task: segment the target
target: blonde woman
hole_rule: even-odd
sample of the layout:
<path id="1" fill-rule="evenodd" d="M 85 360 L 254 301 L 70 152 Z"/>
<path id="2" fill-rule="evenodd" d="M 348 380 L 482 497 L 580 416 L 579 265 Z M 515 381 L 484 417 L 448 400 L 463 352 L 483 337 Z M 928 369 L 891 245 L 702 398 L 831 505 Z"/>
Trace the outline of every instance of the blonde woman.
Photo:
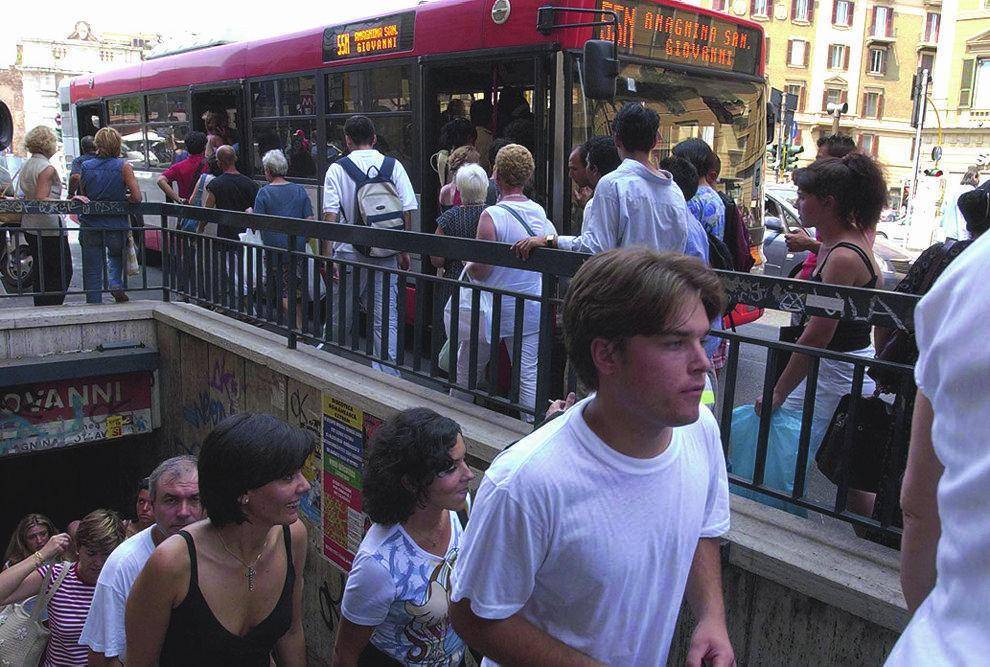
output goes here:
<path id="1" fill-rule="evenodd" d="M 23 560 L 0 573 L 0 605 L 20 602 L 37 594 L 46 578 L 61 582 L 48 605 L 48 622 L 51 634 L 41 667 L 83 666 L 87 664 L 87 647 L 77 643 L 91 605 L 96 583 L 107 557 L 124 540 L 124 526 L 115 512 L 101 509 L 91 512 L 82 519 L 76 534 L 76 539 L 79 545 L 79 557 L 77 562 L 63 562 L 60 557 L 69 549 L 70 535 L 63 533 L 52 537 L 42 548 Z"/>
<path id="2" fill-rule="evenodd" d="M 125 265 L 126 241 L 130 223 L 127 215 L 97 215 L 88 214 L 79 216 L 81 230 L 79 239 L 82 250 L 83 282 L 87 303 L 101 304 L 104 285 L 104 269 L 107 277 L 107 287 L 117 302 L 128 301 L 123 282 L 123 270 Z M 120 158 L 121 148 L 121 136 L 114 128 L 101 128 L 94 139 L 98 156 L 82 164 L 80 183 L 80 191 L 90 201 L 141 202 L 141 193 L 132 167 L 125 158 Z"/>
<path id="3" fill-rule="evenodd" d="M 25 214 L 22 219 L 22 226 L 27 231 L 26 238 L 30 246 L 33 261 L 31 290 L 42 294 L 34 297 L 35 306 L 63 304 L 70 283 L 73 271 L 68 239 L 64 231 L 61 216 L 57 214 Z M 17 180 L 19 192 L 25 200 L 62 199 L 62 182 L 50 159 L 57 152 L 58 144 L 54 131 L 45 126 L 37 126 L 28 132 L 24 141 L 24 146 L 31 156 L 18 173 Z"/>
<path id="4" fill-rule="evenodd" d="M 18 524 L 5 552 L 3 569 L 5 569 L 25 559 L 42 548 L 57 531 L 52 521 L 44 515 L 36 513 L 30 513 L 22 518 Z"/>

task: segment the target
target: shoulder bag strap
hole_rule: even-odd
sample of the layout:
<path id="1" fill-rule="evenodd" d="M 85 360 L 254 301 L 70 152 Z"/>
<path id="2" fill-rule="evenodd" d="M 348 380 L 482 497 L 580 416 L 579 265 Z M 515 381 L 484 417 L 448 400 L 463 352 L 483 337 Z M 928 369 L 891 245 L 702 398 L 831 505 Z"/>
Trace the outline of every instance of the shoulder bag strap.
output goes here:
<path id="1" fill-rule="evenodd" d="M 44 593 L 45 585 L 51 580 L 50 578 L 54 571 L 54 564 L 51 565 L 39 591 L 31 616 L 32 621 L 39 621 L 42 612 L 46 610 L 49 603 L 56 593 L 73 564 L 66 562 L 57 578 L 52 585 L 48 593 Z"/>
<path id="2" fill-rule="evenodd" d="M 503 204 L 497 204 L 498 207 L 503 209 L 507 211 L 522 225 L 529 236 L 536 236 L 536 235 L 531 228 L 525 221 L 520 214 L 511 207 L 507 205 Z"/>

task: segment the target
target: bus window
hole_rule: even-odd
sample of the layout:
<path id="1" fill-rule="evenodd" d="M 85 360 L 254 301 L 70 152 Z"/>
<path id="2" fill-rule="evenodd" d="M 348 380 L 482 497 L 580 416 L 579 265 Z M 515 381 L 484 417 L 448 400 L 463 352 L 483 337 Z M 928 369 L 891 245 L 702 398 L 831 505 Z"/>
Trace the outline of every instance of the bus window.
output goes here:
<path id="1" fill-rule="evenodd" d="M 289 163 L 288 176 L 300 178 L 317 178 L 316 159 L 317 155 L 315 107 L 316 103 L 315 76 L 299 76 L 251 83 L 252 142 L 254 174 L 263 175 L 262 157 L 270 150 L 278 149 L 283 151 Z"/>
<path id="2" fill-rule="evenodd" d="M 192 129 L 208 133 L 206 122 L 207 117 L 218 124 L 215 130 L 219 132 L 222 142 L 232 146 L 238 153 L 237 169 L 243 173 L 248 169 L 248 157 L 241 148 L 244 144 L 242 113 L 242 90 L 239 86 L 235 88 L 196 90 L 192 93 L 191 101 Z"/>
<path id="3" fill-rule="evenodd" d="M 184 140 L 189 131 L 189 117 L 186 94 L 177 92 L 152 95 L 146 96 L 147 138 L 149 165 L 153 168 L 166 168 L 176 160 L 177 154 L 184 150 Z"/>
<path id="4" fill-rule="evenodd" d="M 77 111 L 77 120 L 78 134 L 79 138 L 87 136 L 94 136 L 99 129 L 104 126 L 104 120 L 101 105 L 97 104 L 89 104 L 91 105 L 80 106 Z"/>
<path id="5" fill-rule="evenodd" d="M 146 143 L 143 125 L 142 100 L 140 96 L 112 99 L 108 103 L 108 124 L 119 132 L 122 142 L 122 156 L 135 166 L 144 166 L 146 159 Z"/>
<path id="6" fill-rule="evenodd" d="M 410 113 L 399 115 L 389 115 L 369 116 L 375 125 L 377 142 L 375 148 L 385 155 L 396 158 L 403 166 L 408 174 L 412 174 L 413 159 L 414 129 Z M 346 154 L 347 150 L 344 135 L 344 125 L 346 118 L 327 119 L 327 138 L 326 155 L 327 163 L 331 164 Z"/>

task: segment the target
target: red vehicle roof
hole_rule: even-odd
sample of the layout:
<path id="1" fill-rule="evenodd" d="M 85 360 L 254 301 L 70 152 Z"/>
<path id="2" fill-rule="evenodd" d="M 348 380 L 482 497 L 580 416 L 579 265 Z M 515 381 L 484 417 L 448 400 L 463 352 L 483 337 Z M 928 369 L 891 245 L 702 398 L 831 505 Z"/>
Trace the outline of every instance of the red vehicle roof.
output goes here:
<path id="1" fill-rule="evenodd" d="M 322 39 L 325 25 L 286 35 L 218 46 L 144 61 L 137 65 L 74 79 L 70 84 L 70 95 L 73 102 L 133 93 L 273 75 L 324 68 Z M 551 43 L 559 43 L 564 49 L 579 48 L 592 36 L 592 28 L 559 30 L 546 37 L 536 30 L 537 10 L 548 0 L 512 0 L 510 17 L 504 25 L 496 25 L 491 18 L 492 0 L 435 0 L 426 4 L 410 6 L 406 11 L 416 12 L 413 51 L 350 59 L 347 64 L 386 59 Z M 677 2 L 657 3 L 695 13 L 718 16 L 726 20 L 726 15 Z M 595 8 L 596 0 L 557 0 L 556 5 L 578 8 Z M 566 23 L 590 20 L 590 14 L 565 14 L 557 19 Z M 732 22 L 763 31 L 758 24 L 732 18 Z"/>

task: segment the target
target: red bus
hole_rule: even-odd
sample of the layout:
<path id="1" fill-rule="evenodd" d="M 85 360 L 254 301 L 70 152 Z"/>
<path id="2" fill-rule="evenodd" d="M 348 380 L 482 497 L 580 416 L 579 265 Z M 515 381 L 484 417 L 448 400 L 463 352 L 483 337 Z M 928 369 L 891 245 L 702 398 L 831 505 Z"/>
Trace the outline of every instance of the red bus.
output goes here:
<path id="1" fill-rule="evenodd" d="M 549 0 L 437 0 L 383 16 L 254 41 L 226 44 L 144 61 L 134 66 L 74 79 L 61 92 L 66 156 L 78 155 L 78 138 L 109 124 L 122 133 L 126 158 L 134 165 L 146 201 L 162 201 L 156 178 L 172 161 L 189 130 L 204 130 L 203 113 L 212 110 L 226 115 L 242 172 L 262 179 L 260 155 L 272 148 L 283 148 L 290 163 L 290 178 L 307 186 L 315 204 L 320 201 L 324 171 L 344 150 L 342 125 L 351 114 L 366 114 L 376 123 L 379 149 L 404 163 L 421 203 L 414 229 L 433 232 L 440 181 L 429 160 L 437 150 L 442 122 L 480 100 L 493 112 L 490 129 L 496 137 L 512 125 L 512 138 L 531 147 L 537 166 L 533 191 L 561 233 L 574 232 L 580 224 L 566 171 L 570 148 L 592 135 L 610 133 L 610 121 L 621 103 L 637 99 L 657 111 L 662 119 L 657 159 L 686 137 L 699 136 L 712 144 L 722 161 L 721 183 L 750 216 L 754 231 L 762 228 L 762 179 L 767 127 L 764 39 L 760 25 L 676 2 L 641 0 L 560 0 L 538 29 L 539 8 Z M 589 100 L 584 91 L 583 46 L 592 38 L 615 40 L 619 58 L 614 98 Z M 563 27 L 603 17 L 589 10 L 612 12 L 617 22 L 608 26 Z M 157 247 L 157 234 L 149 233 L 149 248 Z"/>

